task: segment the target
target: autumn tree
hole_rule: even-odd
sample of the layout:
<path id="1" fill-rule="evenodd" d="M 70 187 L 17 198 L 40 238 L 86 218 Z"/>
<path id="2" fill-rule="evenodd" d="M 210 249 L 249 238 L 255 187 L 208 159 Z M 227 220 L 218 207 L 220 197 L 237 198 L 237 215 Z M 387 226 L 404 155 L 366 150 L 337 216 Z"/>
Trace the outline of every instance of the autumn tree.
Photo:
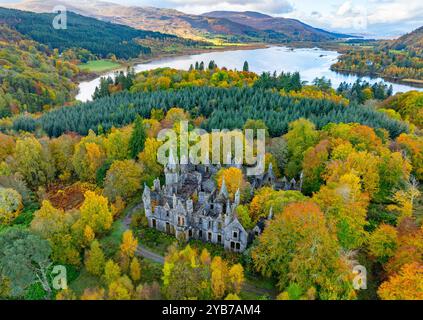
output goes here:
<path id="1" fill-rule="evenodd" d="M 138 282 L 141 278 L 141 268 L 140 263 L 138 259 L 134 257 L 131 262 L 130 267 L 130 276 L 133 282 Z"/>
<path id="2" fill-rule="evenodd" d="M 72 160 L 73 165 L 76 172 L 79 178 L 83 181 L 95 182 L 97 170 L 102 166 L 106 158 L 106 153 L 104 148 L 104 144 L 103 137 L 97 135 L 91 130 L 86 137 L 82 138 L 80 142 L 75 146 L 75 151 Z"/>
<path id="3" fill-rule="evenodd" d="M 98 288 L 89 288 L 85 289 L 81 297 L 81 300 L 104 300 L 105 298 L 105 290 L 102 288 Z"/>
<path id="4" fill-rule="evenodd" d="M 230 268 L 229 273 L 229 280 L 231 284 L 232 288 L 232 292 L 238 294 L 240 293 L 245 279 L 244 276 L 244 270 L 241 264 L 235 264 Z"/>
<path id="5" fill-rule="evenodd" d="M 22 208 L 23 208 L 22 199 L 21 195 L 16 191 L 12 189 L 8 189 L 0 187 L 0 225 L 7 225 L 11 223 L 20 213 Z"/>
<path id="6" fill-rule="evenodd" d="M 116 197 L 120 197 L 124 199 L 128 199 L 141 189 L 141 178 L 142 174 L 140 165 L 136 164 L 133 160 L 125 160 L 121 161 L 115 161 L 107 172 L 106 178 L 104 184 L 104 193 L 111 201 L 115 201 Z"/>
<path id="7" fill-rule="evenodd" d="M 354 292 L 351 285 L 350 272 L 339 253 L 339 246 L 335 238 L 328 230 L 324 216 L 317 205 L 309 201 L 300 203 L 292 203 L 285 208 L 282 214 L 275 217 L 261 235 L 258 244 L 252 251 L 252 257 L 257 270 L 266 276 L 276 275 L 278 279 L 278 287 L 282 289 L 288 287 L 290 283 L 296 283 L 304 292 L 312 287 L 318 288 L 317 295 L 320 299 L 350 299 L 354 297 Z"/>
<path id="8" fill-rule="evenodd" d="M 276 215 L 282 212 L 285 207 L 289 204 L 295 202 L 300 202 L 307 199 L 301 192 L 295 191 L 277 191 L 269 187 L 265 187 L 258 190 L 255 194 L 249 206 L 249 213 L 254 224 L 258 222 L 262 218 L 267 218 L 269 214 L 271 209 Z"/>
<path id="9" fill-rule="evenodd" d="M 385 224 L 381 224 L 369 237 L 368 246 L 370 254 L 378 259 L 378 261 L 382 263 L 386 263 L 388 259 L 394 255 L 398 245 L 398 237 L 397 232 L 395 228 L 389 225 Z"/>
<path id="10" fill-rule="evenodd" d="M 121 259 L 120 263 L 122 270 L 127 270 L 129 266 L 131 260 L 135 255 L 136 251 L 138 247 L 138 240 L 134 238 L 133 234 L 131 230 L 126 230 L 123 234 L 122 238 L 122 242 L 120 246 L 120 259 Z"/>
<path id="11" fill-rule="evenodd" d="M 415 263 L 405 264 L 401 269 L 398 274 L 392 276 L 379 287 L 378 292 L 379 297 L 384 300 L 423 300 L 423 264 Z"/>
<path id="12" fill-rule="evenodd" d="M 105 262 L 105 257 L 100 245 L 98 241 L 96 240 L 95 240 L 91 242 L 90 250 L 86 252 L 85 259 L 85 266 L 88 272 L 92 274 L 97 276 L 101 276 L 103 274 Z"/>
<path id="13" fill-rule="evenodd" d="M 108 299 L 111 300 L 131 300 L 132 296 L 134 293 L 134 287 L 131 280 L 130 280 L 128 276 L 124 275 L 110 283 L 108 289 Z"/>
<path id="14" fill-rule="evenodd" d="M 142 169 L 143 174 L 142 181 L 151 181 L 158 177 L 162 174 L 163 170 L 163 166 L 157 162 L 157 158 L 158 150 L 162 143 L 154 138 L 147 138 L 144 149 L 138 156 Z"/>
<path id="15" fill-rule="evenodd" d="M 314 199 L 319 205 L 327 217 L 328 221 L 336 226 L 337 234 L 340 244 L 343 248 L 350 249 L 355 249 L 361 246 L 365 240 L 367 234 L 365 230 L 367 223 L 366 219 L 367 213 L 367 209 L 369 202 L 367 195 L 363 193 L 362 194 L 360 180 L 355 174 L 350 173 L 342 176 L 337 183 L 331 183 L 321 188 L 319 192 L 315 194 Z"/>
<path id="16" fill-rule="evenodd" d="M 163 268 L 163 274 L 162 278 L 163 282 L 163 293 L 166 299 L 210 299 L 212 295 L 210 283 L 210 266 L 201 264 L 199 260 L 197 252 L 188 245 L 183 249 L 178 251 L 176 247 L 172 246 L 167 254 Z"/>
<path id="17" fill-rule="evenodd" d="M 7 135 L 0 132 L 0 145 L 2 146 L 0 149 L 0 162 L 4 161 L 7 157 L 12 155 L 15 149 L 15 145 L 16 145 L 15 141 L 12 136 Z"/>
<path id="18" fill-rule="evenodd" d="M 239 221 L 246 230 L 250 230 L 254 228 L 254 224 L 252 220 L 247 206 L 243 205 L 239 205 L 236 209 L 236 214 Z"/>
<path id="19" fill-rule="evenodd" d="M 25 138 L 17 140 L 16 144 L 15 155 L 14 154 L 16 171 L 21 173 L 28 185 L 34 188 L 39 186 L 44 185 L 54 177 L 54 168 L 53 163 L 47 163 L 46 158 L 48 151 L 41 144 L 38 140 L 33 137 L 25 137 Z"/>
<path id="20" fill-rule="evenodd" d="M 110 285 L 113 282 L 119 279 L 121 275 L 121 270 L 118 264 L 113 261 L 114 260 L 109 259 L 106 263 L 104 267 L 104 273 L 103 277 L 105 282 Z"/>
<path id="21" fill-rule="evenodd" d="M 50 148 L 53 161 L 55 166 L 57 170 L 57 174 L 60 180 L 67 181 L 71 178 L 74 173 L 74 167 L 72 162 L 72 158 L 74 153 L 76 144 L 79 142 L 79 138 L 76 136 L 68 134 L 65 134 L 61 136 L 50 141 Z"/>
<path id="22" fill-rule="evenodd" d="M 379 167 L 379 174 L 380 178 L 379 185 L 379 191 L 375 198 L 380 201 L 383 202 L 387 201 L 398 189 L 402 189 L 404 185 L 410 180 L 410 176 L 412 167 L 408 160 L 404 158 L 400 152 L 390 152 L 390 150 L 384 148 L 381 152 L 380 162 Z"/>
<path id="23" fill-rule="evenodd" d="M 79 246 L 73 237 L 71 229 L 73 224 L 81 217 L 78 211 L 72 211 L 66 212 L 62 209 L 55 208 L 49 201 L 45 200 L 39 210 L 34 213 L 34 217 L 31 223 L 30 228 L 33 232 L 39 235 L 43 238 L 49 241 L 52 251 L 52 259 L 57 262 L 64 263 L 68 263 L 74 265 L 79 265 L 80 259 Z"/>
<path id="24" fill-rule="evenodd" d="M 61 301 L 65 301 L 78 300 L 76 294 L 69 288 L 62 290 L 57 293 L 56 296 L 56 300 Z"/>
<path id="25" fill-rule="evenodd" d="M 96 234 L 102 234 L 107 231 L 112 227 L 113 219 L 113 214 L 109 208 L 109 204 L 106 198 L 92 191 L 88 191 L 84 193 L 85 199 L 80 209 L 81 216 L 79 220 L 72 226 L 72 231 L 74 235 L 77 239 L 81 246 L 87 244 L 84 234 L 87 224 L 92 230 Z"/>
<path id="26" fill-rule="evenodd" d="M 227 291 L 228 279 L 228 267 L 226 263 L 221 257 L 217 256 L 213 258 L 211 265 L 211 286 L 214 298 L 219 299 L 223 298 L 226 291 Z"/>
<path id="27" fill-rule="evenodd" d="M 289 124 L 289 129 L 288 133 L 283 136 L 286 141 L 289 154 L 289 161 L 285 169 L 286 176 L 293 177 L 298 176 L 300 172 L 302 167 L 302 163 L 304 159 L 304 155 L 307 149 L 315 145 L 318 141 L 318 132 L 315 128 L 315 125 L 311 122 L 305 119 L 299 119 Z"/>
<path id="28" fill-rule="evenodd" d="M 391 199 L 394 204 L 388 205 L 388 210 L 395 212 L 399 214 L 398 221 L 399 222 L 405 218 L 413 216 L 413 212 L 415 208 L 416 201 L 420 194 L 417 181 L 413 177 L 406 185 L 405 189 L 395 192 Z"/>
<path id="29" fill-rule="evenodd" d="M 269 146 L 267 148 L 268 152 L 271 154 L 276 161 L 277 166 L 279 170 L 279 172 L 284 172 L 285 167 L 288 161 L 288 149 L 287 144 L 284 138 L 282 137 L 277 137 L 279 138 L 274 138 L 270 140 Z"/>
<path id="30" fill-rule="evenodd" d="M 125 128 L 121 129 L 112 128 L 111 132 L 107 136 L 107 137 L 104 141 L 104 146 L 108 160 L 122 160 L 126 159 L 130 156 L 131 152 L 130 147 L 130 143 L 131 133 L 129 128 Z"/>
<path id="31" fill-rule="evenodd" d="M 401 134 L 396 140 L 396 142 L 402 150 L 404 150 L 407 155 L 410 159 L 412 164 L 413 169 L 413 173 L 419 181 L 423 181 L 423 137 L 415 135 L 407 134 Z"/>
<path id="32" fill-rule="evenodd" d="M 404 265 L 408 264 L 417 263 L 421 265 L 423 264 L 423 228 L 418 226 L 414 218 L 406 217 L 400 221 L 396 229 L 397 231 L 397 248 L 394 254 L 384 266 L 384 268 L 387 272 L 389 276 L 399 272 Z"/>
<path id="33" fill-rule="evenodd" d="M 226 187 L 228 192 L 231 199 L 233 199 L 236 192 L 243 187 L 245 183 L 242 171 L 240 169 L 233 167 L 231 167 L 226 169 L 222 169 L 217 173 L 216 178 L 219 190 L 222 186 L 224 180 L 225 181 Z"/>
<path id="34" fill-rule="evenodd" d="M 225 299 L 226 300 L 230 300 L 234 301 L 237 300 L 241 300 L 239 296 L 237 294 L 233 294 L 231 293 L 227 295 Z"/>
<path id="35" fill-rule="evenodd" d="M 329 140 L 322 140 L 315 146 L 310 148 L 305 152 L 302 167 L 304 176 L 303 189 L 302 191 L 306 194 L 311 194 L 318 191 L 320 187 L 324 182 L 323 175 L 326 167 L 326 163 L 329 158 L 329 152 L 330 144 Z"/>
<path id="36" fill-rule="evenodd" d="M 162 124 L 163 126 L 168 128 L 173 126 L 181 121 L 186 121 L 190 119 L 190 115 L 182 109 L 180 108 L 176 108 L 176 107 L 168 110 L 164 120 L 163 119 Z"/>

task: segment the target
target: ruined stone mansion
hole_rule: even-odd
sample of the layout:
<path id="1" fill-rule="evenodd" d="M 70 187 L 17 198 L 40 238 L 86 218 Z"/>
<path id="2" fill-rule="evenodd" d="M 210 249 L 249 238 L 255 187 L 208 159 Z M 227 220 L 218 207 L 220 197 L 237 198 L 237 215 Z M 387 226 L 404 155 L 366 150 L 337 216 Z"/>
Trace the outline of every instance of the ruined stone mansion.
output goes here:
<path id="1" fill-rule="evenodd" d="M 224 180 L 219 191 L 212 177 L 222 167 L 213 165 L 196 165 L 188 164 L 179 166 L 171 155 L 165 169 L 165 185 L 161 186 L 160 179 L 155 179 L 153 188 L 145 186 L 142 198 L 149 227 L 173 235 L 177 238 L 183 240 L 196 239 L 217 244 L 223 245 L 225 249 L 237 252 L 243 252 L 252 239 L 263 231 L 265 221 L 261 220 L 253 230 L 245 230 L 237 218 L 236 209 L 240 202 L 240 189 L 236 193 L 232 202 Z M 302 183 L 294 180 L 289 182 L 285 179 L 277 183 L 271 164 L 266 172 L 259 176 L 255 176 L 251 183 L 253 190 L 267 185 L 280 189 L 288 190 L 292 189 L 299 190 Z M 268 219 L 272 219 L 272 210 L 270 210 Z"/>

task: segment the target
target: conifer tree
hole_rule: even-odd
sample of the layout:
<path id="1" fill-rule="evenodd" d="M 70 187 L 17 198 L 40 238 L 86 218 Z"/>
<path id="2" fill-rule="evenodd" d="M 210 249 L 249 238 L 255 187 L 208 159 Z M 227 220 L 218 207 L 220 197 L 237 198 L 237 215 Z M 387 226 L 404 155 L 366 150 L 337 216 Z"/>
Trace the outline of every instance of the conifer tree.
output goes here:
<path id="1" fill-rule="evenodd" d="M 144 150 L 145 141 L 147 136 L 143 122 L 143 119 L 138 114 L 137 116 L 134 123 L 134 128 L 129 142 L 130 152 L 132 158 L 136 158 L 138 154 Z"/>

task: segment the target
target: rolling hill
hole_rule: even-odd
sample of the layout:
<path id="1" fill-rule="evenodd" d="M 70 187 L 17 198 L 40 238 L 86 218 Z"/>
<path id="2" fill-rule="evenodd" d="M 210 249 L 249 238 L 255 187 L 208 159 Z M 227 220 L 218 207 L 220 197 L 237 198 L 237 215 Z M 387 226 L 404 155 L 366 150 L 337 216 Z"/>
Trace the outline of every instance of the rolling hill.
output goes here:
<path id="1" fill-rule="evenodd" d="M 275 32 L 283 34 L 288 38 L 299 41 L 325 41 L 339 38 L 352 37 L 347 35 L 333 33 L 312 27 L 298 20 L 275 17 L 261 13 L 248 11 L 244 12 L 224 11 L 214 11 L 212 12 L 204 13 L 203 16 L 217 18 L 226 19 L 243 25 L 247 25 L 259 30 L 264 31 L 271 30 Z"/>
<path id="2" fill-rule="evenodd" d="M 410 52 L 414 52 L 416 55 L 420 55 L 420 57 L 423 53 L 423 26 L 419 28 L 407 34 L 406 34 L 390 43 L 389 42 L 389 46 L 391 49 L 398 50 L 406 50 Z"/>
<path id="3" fill-rule="evenodd" d="M 128 6 L 99 1 L 73 0 L 27 0 L 19 4 L 7 4 L 16 8 L 37 12 L 49 12 L 57 5 L 64 5 L 69 11 L 73 11 L 83 15 L 130 26 L 139 29 L 162 32 L 197 40 L 220 40 L 226 42 L 251 42 L 255 41 L 276 42 L 305 41 L 324 41 L 343 37 L 343 35 L 335 34 L 311 27 L 299 21 L 291 19 L 275 18 L 255 12 L 243 13 L 232 13 L 216 12 L 203 15 L 186 14 L 177 10 L 148 7 Z"/>
<path id="4" fill-rule="evenodd" d="M 27 38 L 15 30 L 0 24 L 0 118 L 17 114 L 24 112 L 29 112 L 33 113 L 47 110 L 55 106 L 62 105 L 71 100 L 76 89 L 73 79 L 78 73 L 78 68 L 74 64 L 63 60 L 52 51 L 45 46 Z"/>
<path id="5" fill-rule="evenodd" d="M 53 28 L 52 22 L 56 14 L 52 13 L 36 13 L 12 9 L 0 8 L 0 23 L 18 31 L 25 36 L 33 40 L 46 45 L 52 49 L 59 49 L 60 52 L 70 48 L 82 48 L 86 49 L 100 57 L 106 57 L 110 54 L 114 54 L 117 58 L 126 59 L 138 57 L 141 54 L 146 54 L 150 53 L 150 48 L 140 45 L 135 39 L 143 39 L 148 37 L 162 39 L 176 36 L 171 35 L 167 35 L 155 32 L 139 30 L 126 26 L 103 21 L 77 14 L 72 12 L 68 12 L 67 19 L 67 29 L 58 29 Z"/>

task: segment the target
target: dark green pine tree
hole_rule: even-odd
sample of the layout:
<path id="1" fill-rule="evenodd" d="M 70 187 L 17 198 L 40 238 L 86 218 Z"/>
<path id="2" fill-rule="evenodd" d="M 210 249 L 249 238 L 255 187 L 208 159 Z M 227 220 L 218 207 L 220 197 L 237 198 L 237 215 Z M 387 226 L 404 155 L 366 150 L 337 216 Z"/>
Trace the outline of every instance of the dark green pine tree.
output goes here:
<path id="1" fill-rule="evenodd" d="M 134 123 L 134 128 L 129 142 L 130 152 L 131 157 L 135 159 L 138 155 L 138 154 L 144 150 L 145 143 L 146 137 L 146 133 L 143 122 L 143 118 L 139 115 L 137 115 L 137 116 Z"/>
<path id="2" fill-rule="evenodd" d="M 243 67 L 243 71 L 245 72 L 249 72 L 249 66 L 248 61 L 245 61 Z"/>

